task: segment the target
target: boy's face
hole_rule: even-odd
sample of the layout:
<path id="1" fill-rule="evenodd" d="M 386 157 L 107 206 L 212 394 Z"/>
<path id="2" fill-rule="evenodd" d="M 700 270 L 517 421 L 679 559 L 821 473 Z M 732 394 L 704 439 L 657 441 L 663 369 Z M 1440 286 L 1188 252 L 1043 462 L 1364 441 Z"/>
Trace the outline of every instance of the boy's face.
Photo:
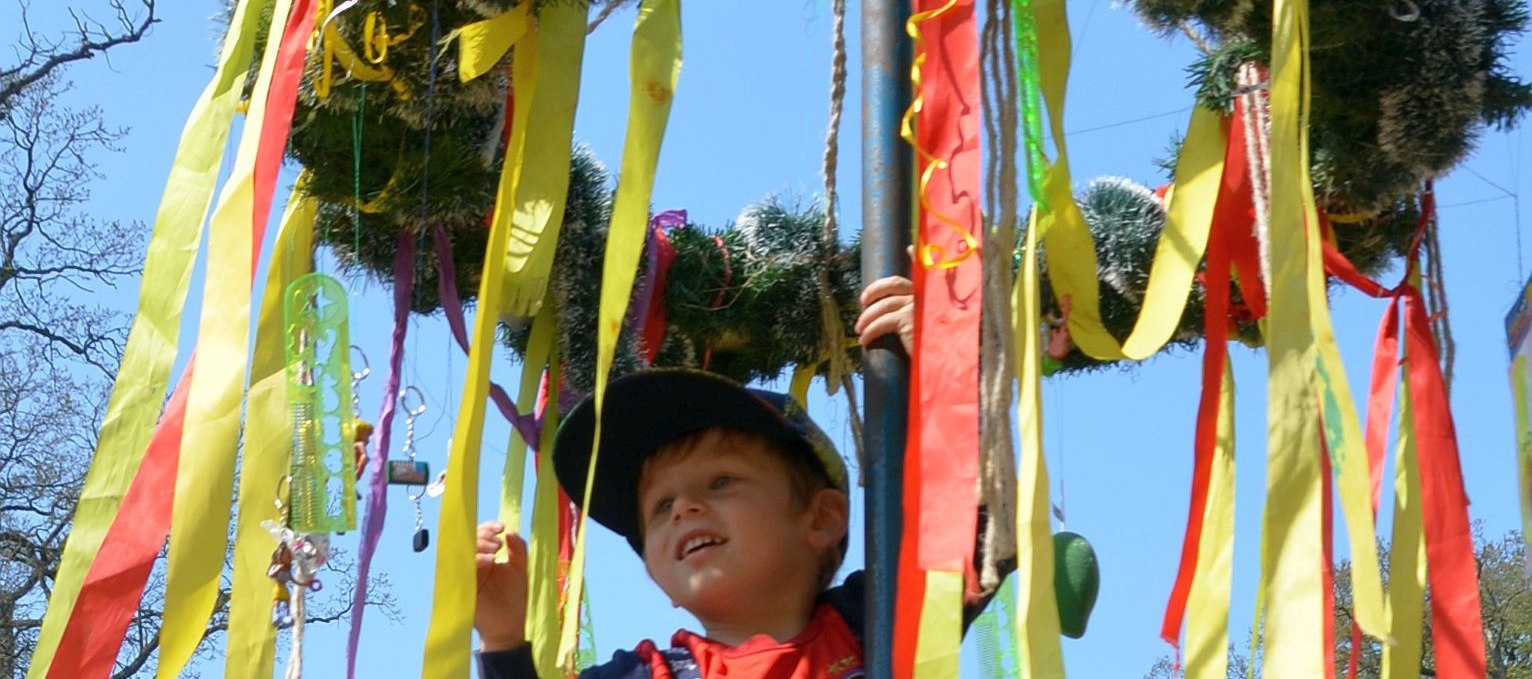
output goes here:
<path id="1" fill-rule="evenodd" d="M 639 511 L 644 533 L 644 561 L 651 576 L 674 603 L 703 619 L 748 614 L 752 608 L 770 607 L 802 590 L 808 597 L 816 594 L 819 567 L 826 549 L 834 548 L 846 531 L 846 502 L 843 494 L 827 488 L 803 502 L 794 503 L 787 464 L 769 448 L 771 444 L 757 437 L 713 430 L 701 434 L 690 449 L 659 457 L 646 465 L 639 483 Z"/>

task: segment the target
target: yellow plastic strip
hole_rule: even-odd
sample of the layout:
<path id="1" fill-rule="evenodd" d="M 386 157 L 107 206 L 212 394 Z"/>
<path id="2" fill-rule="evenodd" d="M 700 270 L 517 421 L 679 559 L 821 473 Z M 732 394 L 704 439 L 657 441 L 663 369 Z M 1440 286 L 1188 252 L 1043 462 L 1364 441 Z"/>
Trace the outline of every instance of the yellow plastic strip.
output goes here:
<path id="1" fill-rule="evenodd" d="M 273 675 L 276 629 L 271 623 L 273 584 L 267 574 L 274 542 L 262 521 L 281 522 L 276 502 L 282 480 L 289 470 L 292 420 L 286 393 L 285 333 L 282 298 L 288 283 L 312 269 L 313 236 L 316 201 L 299 196 L 307 176 L 300 176 L 286 207 L 271 257 L 257 328 L 247 415 L 250 430 L 261 434 L 247 438 L 242 456 L 229 620 L 225 677 L 269 678 Z"/>
<path id="2" fill-rule="evenodd" d="M 137 308 L 99 436 L 99 442 L 79 498 L 28 672 L 29 679 L 46 676 L 84 579 L 138 469 L 165 396 L 170 370 L 177 354 L 178 330 L 204 220 L 216 185 L 234 112 L 238 103 L 261 20 L 270 0 L 243 0 L 236 4 L 216 71 L 189 114 L 179 142 L 148 245 Z"/>
<path id="3" fill-rule="evenodd" d="M 1267 333 L 1269 370 L 1267 495 L 1263 529 L 1263 583 L 1268 607 L 1265 628 L 1264 677 L 1319 677 L 1325 674 L 1321 565 L 1324 558 L 1322 536 L 1320 444 L 1316 413 L 1314 344 L 1308 284 L 1313 260 L 1307 248 L 1318 247 L 1317 238 L 1310 238 L 1305 224 L 1317 226 L 1308 167 L 1306 62 L 1308 39 L 1307 0 L 1275 0 L 1271 105 L 1271 233 L 1269 238 L 1272 275 Z"/>
<path id="4" fill-rule="evenodd" d="M 596 468 L 601 432 L 602 409 L 617 338 L 625 316 L 645 237 L 655 171 L 682 62 L 681 0 L 654 0 L 640 4 L 634 30 L 630 64 L 631 89 L 628 128 L 602 274 L 602 290 L 598 316 L 598 350 L 594 396 L 595 430 L 589 470 Z M 582 513 L 568 581 L 569 601 L 582 601 L 586 544 L 585 517 Z M 563 667 L 573 665 L 579 624 L 578 616 L 568 616 L 563 622 L 558 655 Z M 588 506 L 592 494 L 593 476 L 589 471 L 580 506 Z"/>
<path id="5" fill-rule="evenodd" d="M 959 572 L 937 571 L 926 571 L 925 597 L 920 617 L 913 676 L 919 679 L 948 679 L 959 675 L 959 651 L 962 640 L 963 573 Z"/>
<path id="6" fill-rule="evenodd" d="M 1408 380 L 1401 380 L 1398 440 L 1396 454 L 1393 531 L 1391 544 L 1387 618 L 1392 641 L 1383 645 L 1381 675 L 1382 679 L 1417 679 L 1420 675 L 1423 644 L 1424 602 L 1427 579 L 1421 483 Z"/>
<path id="7" fill-rule="evenodd" d="M 1229 613 L 1232 587 L 1235 474 L 1234 385 L 1231 366 L 1225 365 L 1222 381 L 1217 432 L 1204 513 L 1202 539 L 1199 545 L 1198 561 L 1187 603 L 1186 652 L 1186 679 L 1227 679 Z"/>
<path id="8" fill-rule="evenodd" d="M 1144 359 L 1158 351 L 1169 340 L 1179 322 L 1206 247 L 1221 178 L 1226 141 L 1219 113 L 1195 106 L 1179 158 L 1166 223 L 1158 242 L 1141 313 L 1129 338 L 1121 344 L 1103 327 L 1099 309 L 1099 285 L 1095 242 L 1074 199 L 1063 122 L 1065 92 L 1070 64 L 1071 43 L 1064 0 L 1036 0 L 1033 4 L 1037 29 L 1042 86 L 1058 157 L 1046 171 L 1045 182 L 1047 213 L 1043 214 L 1050 280 L 1058 297 L 1071 299 L 1070 338 L 1086 353 L 1101 360 Z"/>
<path id="9" fill-rule="evenodd" d="M 475 519 L 478 501 L 479 461 L 492 360 L 502 295 L 508 226 L 505 220 L 494 219 L 490 229 L 478 294 L 478 305 L 463 396 L 449 455 L 447 480 L 438 522 L 438 544 L 432 611 L 425 648 L 422 675 L 425 679 L 457 679 L 468 677 L 476 581 L 473 564 Z M 512 194 L 519 161 L 518 147 L 526 132 L 525 116 L 517 115 L 499 179 L 499 195 L 504 196 Z"/>
<path id="10" fill-rule="evenodd" d="M 560 519 L 559 484 L 554 470 L 553 455 L 554 435 L 558 425 L 557 399 L 551 393 L 537 449 L 538 469 L 533 508 L 531 537 L 528 559 L 529 597 L 525 627 L 539 676 L 548 677 L 566 676 L 558 667 L 558 645 L 561 628 L 560 621 L 559 556 L 561 536 L 559 529 Z M 540 323 L 548 345 L 538 348 L 546 355 L 550 388 L 559 382 L 559 355 L 553 340 L 556 312 L 553 302 L 545 303 L 534 325 L 534 335 L 538 332 Z"/>
<path id="11" fill-rule="evenodd" d="M 198 368 L 193 372 L 177 474 L 168 549 L 164 607 L 160 636 L 158 678 L 177 677 L 202 640 L 217 600 L 228 540 L 233 484 L 249 355 L 254 184 L 254 171 L 270 83 L 293 0 L 277 0 L 265 49 L 231 176 L 222 190 L 209 225 L 208 260 L 198 332 Z"/>
<path id="12" fill-rule="evenodd" d="M 493 18 L 466 25 L 454 32 L 459 42 L 458 74 L 460 81 L 466 83 L 490 71 L 498 64 L 505 54 L 530 28 L 530 12 L 533 2 L 523 2 L 512 9 Z"/>
<path id="13" fill-rule="evenodd" d="M 544 367 L 548 365 L 553 339 L 555 324 L 550 315 L 540 314 L 533 323 L 521 371 L 517 407 L 519 413 L 533 412 Z M 518 532 L 522 530 L 522 511 L 528 441 L 523 440 L 517 427 L 512 427 L 510 442 L 502 473 L 499 519 L 509 530 Z M 554 391 L 549 398 L 550 405 L 557 400 Z M 552 428 L 545 419 L 543 426 L 544 430 Z M 551 389 L 556 387 L 550 382 Z"/>
<path id="14" fill-rule="evenodd" d="M 529 106 L 527 125 L 539 132 L 525 137 L 521 172 L 516 184 L 513 204 L 496 206 L 495 219 L 510 222 L 506 259 L 504 312 L 513 316 L 532 317 L 544 298 L 566 206 L 575 115 L 577 107 L 589 8 L 583 3 L 549 3 L 539 11 L 537 30 L 539 44 L 535 78 L 537 87 Z"/>
<path id="15" fill-rule="evenodd" d="M 1016 625 L 1020 675 L 1027 677 L 1063 677 L 1064 673 L 1054 575 L 1053 539 L 1049 517 L 1048 477 L 1042 447 L 1041 364 L 1040 328 L 1041 322 L 1039 275 L 1036 255 L 1041 225 L 1035 210 L 1029 221 L 1022 255 L 1021 272 L 1013 288 L 1012 311 L 1019 384 L 1017 421 L 1021 450 L 1017 471 L 1017 568 L 1015 574 L 1019 620 Z"/>

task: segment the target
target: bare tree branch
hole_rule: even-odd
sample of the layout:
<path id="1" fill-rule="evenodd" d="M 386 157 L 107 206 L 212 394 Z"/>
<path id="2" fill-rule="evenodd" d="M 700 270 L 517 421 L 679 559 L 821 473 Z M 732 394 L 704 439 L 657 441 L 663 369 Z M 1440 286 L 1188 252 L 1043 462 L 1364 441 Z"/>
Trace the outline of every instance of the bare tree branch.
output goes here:
<path id="1" fill-rule="evenodd" d="M 5 114 L 11 101 L 28 87 L 52 74 L 67 64 L 92 58 L 120 45 L 138 42 L 158 20 L 155 15 L 155 0 L 139 0 L 144 14 L 135 17 L 121 0 L 114 0 L 109 4 L 115 15 L 116 26 L 110 27 L 72 9 L 70 13 L 75 22 L 74 30 L 56 39 L 49 39 L 33 33 L 27 15 L 29 7 L 24 3 L 21 8 L 23 33 L 20 37 L 26 52 L 17 64 L 0 68 L 0 116 Z"/>

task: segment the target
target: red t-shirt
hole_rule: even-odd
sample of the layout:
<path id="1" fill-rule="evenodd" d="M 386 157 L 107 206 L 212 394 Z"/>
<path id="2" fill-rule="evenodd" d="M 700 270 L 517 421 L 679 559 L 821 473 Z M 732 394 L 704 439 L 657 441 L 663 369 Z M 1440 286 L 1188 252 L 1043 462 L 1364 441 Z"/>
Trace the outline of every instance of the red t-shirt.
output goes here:
<path id="1" fill-rule="evenodd" d="M 672 638 L 672 647 L 688 649 L 697 662 L 696 672 L 705 679 L 857 679 L 863 677 L 861 645 L 846 621 L 828 604 L 819 604 L 806 628 L 792 640 L 779 642 L 765 635 L 756 636 L 737 647 L 731 647 L 684 630 L 677 631 Z M 645 640 L 634 651 L 648 665 L 654 679 L 682 679 L 690 672 L 673 672 L 667 659 L 652 642 Z"/>

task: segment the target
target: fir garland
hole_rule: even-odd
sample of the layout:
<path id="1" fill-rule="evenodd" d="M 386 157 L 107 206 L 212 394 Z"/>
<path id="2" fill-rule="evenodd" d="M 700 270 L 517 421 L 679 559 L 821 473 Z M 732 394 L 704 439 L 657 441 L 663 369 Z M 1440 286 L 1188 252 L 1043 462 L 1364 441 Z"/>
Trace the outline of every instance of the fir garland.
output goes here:
<path id="1" fill-rule="evenodd" d="M 476 292 L 503 149 L 508 85 L 504 69 L 464 84 L 458 80 L 453 30 L 508 10 L 514 0 L 388 2 L 365 0 L 333 19 L 339 35 L 360 54 L 368 15 L 393 37 L 384 63 L 393 76 L 389 82 L 362 82 L 336 65 L 327 97 L 314 90 L 323 68 L 319 48 L 307 66 L 289 150 L 312 173 L 307 191 L 319 201 L 319 236 L 343 263 L 388 279 L 399 233 L 413 233 L 421 240 L 413 307 L 420 314 L 438 310 L 436 257 L 429 234 L 440 225 L 452 242 L 458 289 L 470 298 Z M 1401 256 L 1416 225 L 1411 194 L 1423 178 L 1443 173 L 1463 159 L 1485 127 L 1512 127 L 1532 103 L 1532 87 L 1518 79 L 1505 64 L 1510 40 L 1528 24 L 1524 0 L 1415 0 L 1418 17 L 1390 18 L 1387 3 L 1314 0 L 1314 109 L 1311 128 L 1317 195 L 1336 220 L 1336 240 L 1364 273 L 1378 274 Z M 822 243 L 823 207 L 771 199 L 746 209 L 735 222 L 715 231 L 693 224 L 666 232 L 677 257 L 666 276 L 666 329 L 654 365 L 703 367 L 743 381 L 778 376 L 788 365 L 814 364 L 822 358 L 817 292 L 818 267 L 826 267 L 847 328 L 855 321 L 860 280 L 858 244 Z M 572 165 L 569 200 L 550 289 L 557 306 L 569 384 L 576 393 L 590 390 L 601 258 L 611 207 L 611 176 L 596 158 L 577 148 Z M 1122 179 L 1093 181 L 1078 200 L 1097 245 L 1103 324 L 1121 341 L 1136 322 L 1165 211 L 1149 190 Z M 1215 43 L 1191 69 L 1203 102 L 1227 109 L 1234 94 L 1234 69 L 1243 63 L 1268 59 L 1270 0 L 1134 0 L 1148 23 L 1164 30 L 1202 28 Z M 1203 290 L 1195 289 L 1170 346 L 1188 346 L 1200 339 Z M 646 366 L 641 339 L 623 334 L 613 371 L 618 375 Z M 501 338 L 519 351 L 526 339 L 525 320 L 507 319 Z M 1057 368 L 1066 373 L 1104 365 L 1072 349 Z M 1236 335 L 1249 343 L 1260 341 L 1253 325 L 1240 324 Z M 1061 317 L 1049 292 L 1044 313 Z M 606 0 L 604 10 L 624 1 Z"/>
<path id="2" fill-rule="evenodd" d="M 1312 67 L 1310 132 L 1316 199 L 1336 219 L 1337 237 L 1357 248 L 1347 252 L 1360 268 L 1378 268 L 1402 255 L 1414 230 L 1413 196 L 1424 180 L 1443 175 L 1465 159 L 1484 130 L 1512 128 L 1532 105 L 1532 86 L 1520 79 L 1508 65 L 1511 43 L 1527 28 L 1528 12 L 1525 0 L 1378 0 L 1311 0 Z M 1198 39 L 1204 55 L 1188 69 L 1204 105 L 1229 111 L 1235 92 L 1234 70 L 1246 62 L 1270 63 L 1271 0 L 1133 0 L 1134 7 L 1150 25 L 1163 31 L 1205 32 L 1212 43 Z"/>

